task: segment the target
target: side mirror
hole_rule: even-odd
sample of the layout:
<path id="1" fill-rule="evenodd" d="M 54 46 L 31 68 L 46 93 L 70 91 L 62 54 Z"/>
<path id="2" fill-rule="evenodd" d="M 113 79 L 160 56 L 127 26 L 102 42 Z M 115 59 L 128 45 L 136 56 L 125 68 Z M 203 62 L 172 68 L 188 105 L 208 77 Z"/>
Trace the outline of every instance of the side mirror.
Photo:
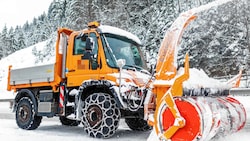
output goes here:
<path id="1" fill-rule="evenodd" d="M 82 58 L 83 60 L 86 59 L 92 60 L 93 58 L 93 51 L 92 53 L 94 43 L 92 38 L 91 37 L 87 37 L 86 40 L 85 49 L 84 49 Z"/>
<path id="2" fill-rule="evenodd" d="M 116 62 L 119 68 L 121 68 L 126 64 L 126 60 L 124 59 L 118 59 Z"/>
<path id="3" fill-rule="evenodd" d="M 119 73 L 119 94 L 121 94 L 121 75 L 122 67 L 126 64 L 126 60 L 124 59 L 118 59 L 116 62 L 120 70 Z"/>
<path id="4" fill-rule="evenodd" d="M 87 37 L 86 40 L 86 47 L 83 53 L 82 60 L 89 60 L 89 69 L 91 69 L 96 70 L 98 67 L 97 61 L 95 57 L 93 57 L 97 54 L 93 54 L 94 43 L 94 39 L 90 37 Z"/>
<path id="5" fill-rule="evenodd" d="M 91 50 L 92 52 L 94 45 L 94 43 L 93 38 L 89 37 L 86 39 L 86 50 Z"/>

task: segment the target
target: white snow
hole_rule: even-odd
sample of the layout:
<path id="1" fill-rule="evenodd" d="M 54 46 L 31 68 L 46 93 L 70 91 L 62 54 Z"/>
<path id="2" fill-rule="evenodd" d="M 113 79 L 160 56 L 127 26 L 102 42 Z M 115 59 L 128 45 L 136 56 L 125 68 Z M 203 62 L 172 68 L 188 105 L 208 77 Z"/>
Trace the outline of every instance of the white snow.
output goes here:
<path id="1" fill-rule="evenodd" d="M 119 28 L 114 27 L 106 25 L 101 25 L 99 28 L 101 29 L 102 33 L 107 33 L 119 35 L 126 37 L 129 39 L 133 40 L 134 41 L 138 44 L 140 45 L 142 44 L 139 38 L 131 33 L 126 31 Z"/>
<path id="2" fill-rule="evenodd" d="M 64 126 L 60 123 L 58 118 L 57 117 L 53 118 L 48 118 L 44 117 L 40 126 L 35 130 L 23 130 L 17 127 L 14 117 L 14 115 L 9 108 L 9 103 L 5 102 L 0 102 L 0 138 L 3 138 L 9 141 L 18 141 L 16 140 L 25 141 L 79 141 L 105 141 L 103 140 L 112 141 L 145 141 L 149 135 L 151 131 L 145 132 L 139 132 L 130 130 L 128 126 L 125 124 L 124 120 L 121 120 L 120 125 L 116 133 L 112 138 L 108 139 L 96 139 L 88 136 L 85 132 L 82 125 L 77 126 L 79 127 L 74 127 Z"/>
<path id="3" fill-rule="evenodd" d="M 227 82 L 222 82 L 216 79 L 214 79 L 208 76 L 203 70 L 194 68 L 190 68 L 190 76 L 188 80 L 183 83 L 183 87 L 191 89 L 196 88 L 213 88 L 224 89 L 228 89 L 232 87 L 232 85 L 225 83 Z M 179 73 L 183 73 L 184 69 L 185 68 L 180 68 L 178 72 Z"/>

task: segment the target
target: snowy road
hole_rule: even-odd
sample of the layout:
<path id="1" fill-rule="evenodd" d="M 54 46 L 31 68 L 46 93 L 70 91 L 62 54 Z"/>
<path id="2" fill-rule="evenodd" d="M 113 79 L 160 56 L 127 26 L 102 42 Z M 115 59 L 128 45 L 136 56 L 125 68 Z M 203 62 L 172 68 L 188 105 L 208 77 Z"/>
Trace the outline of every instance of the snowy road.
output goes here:
<path id="1" fill-rule="evenodd" d="M 30 131 L 24 130 L 18 128 L 15 122 L 14 115 L 9 108 L 9 103 L 4 102 L 0 102 L 0 137 L 8 138 L 8 141 L 15 141 L 19 140 L 32 141 L 36 140 L 37 141 L 45 141 L 43 140 L 52 141 L 70 141 L 68 140 L 75 141 L 99 141 L 103 140 L 108 141 L 146 141 L 151 132 L 139 132 L 131 131 L 126 125 L 122 119 L 120 126 L 115 136 L 109 139 L 95 139 L 88 136 L 84 131 L 82 125 L 77 127 L 72 127 L 62 126 L 57 118 L 44 118 L 41 124 L 38 129 Z M 243 130 L 237 133 L 231 135 L 219 140 L 220 141 L 236 141 L 234 140 L 249 141 L 250 139 L 250 119 L 248 116 L 246 125 Z M 236 97 L 241 101 L 245 107 L 248 114 L 250 114 L 250 97 Z"/>
<path id="2" fill-rule="evenodd" d="M 95 139 L 88 136 L 83 129 L 82 125 L 75 127 L 62 126 L 58 118 L 48 118 L 44 117 L 41 124 L 38 129 L 30 131 L 24 130 L 18 128 L 15 122 L 14 115 L 9 108 L 9 103 L 1 102 L 0 103 L 0 137 L 8 138 L 8 141 L 35 141 L 33 140 L 40 141 L 87 141 L 100 141 L 103 139 Z M 146 141 L 150 133 L 149 131 L 147 132 L 136 132 L 129 129 L 126 125 L 123 120 L 120 123 L 120 128 L 119 126 L 118 130 L 115 135 L 111 138 L 107 140 L 108 139 L 104 139 L 102 140 L 111 141 Z"/>

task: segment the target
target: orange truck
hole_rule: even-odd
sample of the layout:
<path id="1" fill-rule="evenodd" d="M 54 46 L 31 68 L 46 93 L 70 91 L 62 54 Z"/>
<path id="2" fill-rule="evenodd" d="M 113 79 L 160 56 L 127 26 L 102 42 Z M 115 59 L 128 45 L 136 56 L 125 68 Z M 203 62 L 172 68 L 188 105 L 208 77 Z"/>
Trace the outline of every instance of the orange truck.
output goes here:
<path id="1" fill-rule="evenodd" d="M 15 102 L 16 122 L 20 128 L 30 130 L 38 128 L 41 122 L 43 116 L 50 117 L 58 116 L 63 125 L 76 126 L 82 123 L 85 131 L 90 136 L 100 138 L 108 138 L 114 135 L 119 125 L 120 118 L 125 118 L 125 122 L 132 130 L 143 131 L 149 130 L 153 128 L 157 139 L 162 140 L 171 140 L 176 141 L 183 140 L 187 141 L 198 140 L 209 140 L 235 132 L 243 128 L 246 121 L 246 113 L 244 107 L 237 100 L 230 96 L 229 91 L 230 87 L 225 88 L 216 88 L 202 87 L 189 89 L 187 88 L 183 89 L 183 83 L 191 77 L 189 71 L 188 54 L 185 58 L 185 63 L 183 71 L 177 70 L 177 59 L 178 45 L 185 29 L 190 22 L 194 20 L 197 16 L 195 11 L 188 11 L 179 16 L 167 32 L 160 47 L 157 61 L 155 73 L 151 74 L 146 70 L 145 63 L 140 47 L 141 43 L 138 37 L 128 32 L 115 27 L 99 25 L 96 21 L 88 24 L 88 28 L 81 31 L 74 31 L 63 28 L 58 29 L 58 38 L 56 44 L 56 59 L 55 63 L 46 65 L 19 69 L 14 69 L 10 65 L 8 79 L 8 90 L 13 90 L 17 92 L 14 102 Z M 239 85 L 239 78 L 236 84 Z"/>
<path id="2" fill-rule="evenodd" d="M 147 90 L 145 85 L 150 79 L 150 75 L 146 68 L 142 53 L 140 49 L 141 42 L 138 37 L 126 31 L 115 27 L 99 25 L 99 22 L 92 22 L 88 24 L 88 28 L 81 31 L 74 31 L 64 28 L 58 29 L 58 38 L 56 44 L 56 63 L 39 66 L 17 69 L 13 69 L 9 66 L 8 86 L 8 90 L 13 90 L 17 92 L 15 99 L 16 119 L 16 123 L 20 128 L 29 130 L 37 128 L 40 124 L 43 116 L 50 117 L 58 116 L 63 125 L 76 126 L 82 121 L 85 130 L 91 137 L 107 138 L 113 135 L 118 127 L 120 118 L 123 117 L 128 126 L 133 130 L 150 130 L 151 128 L 143 118 L 143 103 Z"/>

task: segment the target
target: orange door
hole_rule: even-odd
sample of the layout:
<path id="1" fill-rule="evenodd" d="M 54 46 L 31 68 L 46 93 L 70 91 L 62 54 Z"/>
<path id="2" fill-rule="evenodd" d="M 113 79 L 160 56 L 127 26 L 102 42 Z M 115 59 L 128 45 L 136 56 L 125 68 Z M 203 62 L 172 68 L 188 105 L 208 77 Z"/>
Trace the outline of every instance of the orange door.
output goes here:
<path id="1" fill-rule="evenodd" d="M 80 86 L 82 82 L 86 80 L 93 79 L 97 80 L 99 77 L 100 67 L 99 69 L 98 54 L 98 44 L 97 39 L 98 39 L 94 31 L 91 33 L 87 33 L 80 36 L 78 35 L 74 35 L 69 43 L 68 50 L 66 68 L 67 72 L 66 77 L 67 75 L 67 85 L 70 86 Z M 93 47 L 90 51 L 90 49 L 86 49 L 86 41 L 89 36 L 93 39 Z M 89 59 L 85 57 L 86 53 L 91 53 L 93 58 Z"/>

